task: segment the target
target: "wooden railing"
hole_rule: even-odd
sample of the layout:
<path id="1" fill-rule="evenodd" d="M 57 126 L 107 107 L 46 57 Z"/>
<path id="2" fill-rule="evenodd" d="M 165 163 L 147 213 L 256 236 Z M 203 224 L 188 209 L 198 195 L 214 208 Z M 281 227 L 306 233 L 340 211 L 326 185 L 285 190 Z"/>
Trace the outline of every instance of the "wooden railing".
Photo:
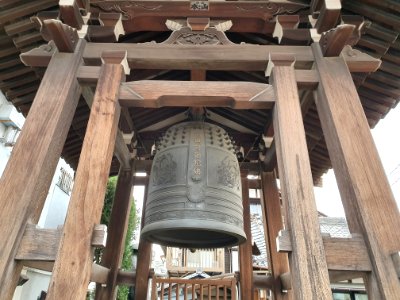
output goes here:
<path id="1" fill-rule="evenodd" d="M 200 279 L 162 278 L 158 278 L 154 276 L 152 282 L 152 295 L 151 300 L 173 300 L 177 299 L 190 300 L 237 300 L 236 280 L 235 278 L 219 279 Z"/>

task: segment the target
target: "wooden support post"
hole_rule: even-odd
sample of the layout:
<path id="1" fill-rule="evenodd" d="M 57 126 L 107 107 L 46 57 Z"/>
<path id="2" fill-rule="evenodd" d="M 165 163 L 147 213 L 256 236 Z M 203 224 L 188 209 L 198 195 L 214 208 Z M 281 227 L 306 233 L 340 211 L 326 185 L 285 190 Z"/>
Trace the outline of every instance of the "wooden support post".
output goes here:
<path id="1" fill-rule="evenodd" d="M 356 89 L 351 79 L 351 75 L 342 57 L 323 58 L 319 45 L 313 44 L 313 49 L 316 60 L 316 68 L 319 72 L 320 82 L 317 92 L 316 103 L 322 127 L 332 163 L 336 176 L 350 231 L 363 234 L 373 268 L 373 277 L 377 280 L 371 285 L 377 285 L 379 293 L 375 291 L 376 299 L 398 299 L 400 294 L 400 284 L 391 255 L 400 250 L 400 215 L 380 160 Z"/>
<path id="2" fill-rule="evenodd" d="M 132 192 L 134 173 L 134 169 L 132 168 L 127 171 L 122 165 L 119 172 L 115 195 L 108 230 L 107 245 L 103 253 L 101 265 L 110 269 L 110 271 L 105 288 L 97 284 L 96 293 L 96 299 L 102 299 L 106 300 L 111 299 L 115 299 L 116 295 L 117 277 L 123 255 L 128 222 L 131 209 Z"/>
<path id="3" fill-rule="evenodd" d="M 85 45 L 85 41 L 80 41 L 74 53 L 55 53 L 51 60 L 37 93 L 20 136 L 14 147 L 6 168 L 0 181 L 0 231 L 1 235 L 0 242 L 0 299 L 11 299 L 23 265 L 13 260 L 20 240 L 23 234 L 28 218 L 33 222 L 38 221 L 55 170 L 79 99 L 80 88 L 76 78 L 76 72 L 82 60 L 81 56 Z"/>
<path id="4" fill-rule="evenodd" d="M 144 239 L 140 239 L 138 250 L 138 254 L 136 274 L 137 274 L 136 278 L 135 289 L 135 298 L 133 299 L 140 300 L 146 300 L 148 291 L 148 284 L 150 268 L 151 260 L 152 248 L 152 244 Z M 147 197 L 149 181 L 149 176 L 147 176 L 147 181 L 145 187 L 143 204 L 142 209 L 141 230 L 144 225 L 144 220 L 147 201 Z"/>
<path id="5" fill-rule="evenodd" d="M 95 94 L 86 132 L 71 198 L 60 244 L 49 288 L 47 299 L 85 299 L 92 267 L 93 251 L 91 244 L 92 232 L 95 225 L 99 222 L 103 205 L 109 171 L 113 153 L 120 111 L 118 100 L 119 85 L 124 78 L 122 62 L 126 57 L 126 53 L 118 52 L 119 60 L 113 59 L 108 55 L 103 55 L 103 63 L 97 88 Z"/>
<path id="6" fill-rule="evenodd" d="M 244 231 L 248 240 L 244 243 L 239 246 L 240 289 L 241 299 L 252 300 L 254 296 L 253 279 L 252 247 L 252 243 L 250 214 L 250 210 L 248 181 L 247 176 L 248 172 L 242 170 L 241 174 L 242 191 L 243 207 Z"/>
<path id="7" fill-rule="evenodd" d="M 271 55 L 267 73 L 272 71 L 272 79 L 276 97 L 276 103 L 274 111 L 274 125 L 277 157 L 281 186 L 282 197 L 286 203 L 287 217 L 288 226 L 291 231 L 291 238 L 293 250 L 289 257 L 295 299 L 317 300 L 332 299 L 327 266 L 319 225 L 317 211 L 314 197 L 312 177 L 299 98 L 296 84 L 294 68 L 294 57 L 290 55 Z"/>
<path id="8" fill-rule="evenodd" d="M 275 300 L 291 299 L 291 295 L 282 292 L 282 288 L 281 284 L 280 275 L 289 272 L 289 268 L 288 255 L 285 253 L 280 253 L 277 251 L 276 238 L 281 230 L 283 229 L 283 224 L 281 207 L 279 193 L 276 183 L 276 178 L 273 172 L 262 172 L 261 175 L 263 196 L 261 201 L 264 229 L 265 239 L 268 246 L 268 257 L 269 267 L 272 272 L 273 282 L 272 290 Z"/>

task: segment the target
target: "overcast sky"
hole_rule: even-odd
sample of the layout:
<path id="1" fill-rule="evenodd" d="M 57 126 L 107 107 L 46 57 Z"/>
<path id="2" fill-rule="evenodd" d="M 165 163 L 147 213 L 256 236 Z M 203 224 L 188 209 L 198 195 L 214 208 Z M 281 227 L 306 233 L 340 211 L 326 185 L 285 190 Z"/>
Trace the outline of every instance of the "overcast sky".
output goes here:
<path id="1" fill-rule="evenodd" d="M 400 126 L 400 107 L 391 110 L 384 119 L 380 120 L 377 126 L 372 130 L 372 134 L 384 167 L 393 191 L 396 200 L 399 207 L 400 207 Z M 343 208 L 341 204 L 340 197 L 337 187 L 335 178 L 332 169 L 323 177 L 324 187 L 322 188 L 315 188 L 315 193 L 318 210 L 329 216 L 344 216 Z"/>

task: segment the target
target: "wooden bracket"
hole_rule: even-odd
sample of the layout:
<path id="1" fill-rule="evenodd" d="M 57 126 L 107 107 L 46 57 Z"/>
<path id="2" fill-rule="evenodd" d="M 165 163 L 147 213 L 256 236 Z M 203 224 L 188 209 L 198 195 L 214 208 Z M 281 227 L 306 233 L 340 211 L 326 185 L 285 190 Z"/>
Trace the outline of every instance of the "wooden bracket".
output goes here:
<path id="1" fill-rule="evenodd" d="M 210 18 L 198 18 L 190 17 L 192 18 L 187 18 L 187 26 L 193 31 L 203 31 L 207 29 L 210 25 Z"/>
<path id="2" fill-rule="evenodd" d="M 77 29 L 81 29 L 83 24 L 85 23 L 80 12 L 79 6 L 76 0 L 61 0 L 59 1 L 60 13 L 60 17 L 61 19 L 65 24 Z"/>
<path id="3" fill-rule="evenodd" d="M 299 45 L 300 40 L 302 43 L 300 44 L 308 44 L 311 39 L 311 34 L 309 29 L 297 29 L 301 18 L 297 15 L 280 15 L 276 17 L 276 21 L 273 33 L 273 37 L 278 38 L 278 43 L 288 45 L 292 44 Z"/>
<path id="4" fill-rule="evenodd" d="M 371 271 L 372 267 L 364 240 L 361 236 L 354 236 L 350 238 L 336 238 L 325 236 L 323 236 L 323 243 L 325 251 L 326 259 L 329 270 L 352 271 Z M 281 230 L 277 238 L 277 252 L 291 252 L 292 250 L 290 235 L 290 231 L 286 230 Z"/>
<path id="5" fill-rule="evenodd" d="M 341 1 L 339 0 L 324 0 L 320 9 L 320 12 L 318 18 L 316 22 L 315 27 L 316 28 L 318 33 L 321 33 L 331 29 L 335 27 L 337 24 L 339 20 L 341 9 Z"/>
<path id="6" fill-rule="evenodd" d="M 348 41 L 353 34 L 354 29 L 355 31 L 355 26 L 353 25 L 343 24 L 345 25 L 340 25 L 335 28 L 323 33 L 321 36 L 319 43 L 322 51 L 323 56 L 328 57 L 339 56 Z"/>
<path id="7" fill-rule="evenodd" d="M 121 35 L 125 35 L 125 32 L 122 21 L 122 14 L 120 13 L 100 13 L 99 16 L 99 20 L 100 24 L 104 27 L 108 27 L 113 28 L 114 35 L 115 37 L 115 41 L 117 41 Z"/>
<path id="8" fill-rule="evenodd" d="M 265 71 L 265 76 L 270 76 L 275 65 L 278 66 L 293 66 L 296 60 L 294 55 L 290 54 L 286 54 L 270 53 L 269 55 L 269 59 L 267 67 Z"/>
<path id="9" fill-rule="evenodd" d="M 130 71 L 130 70 L 127 59 L 127 51 L 103 51 L 101 56 L 101 60 L 103 64 L 121 64 L 123 67 L 125 75 L 129 75 Z"/>
<path id="10" fill-rule="evenodd" d="M 45 32 L 47 32 L 49 36 L 54 42 L 59 51 L 60 52 L 64 52 L 73 53 L 76 47 L 79 40 L 79 37 L 76 29 L 69 26 L 65 24 L 58 20 L 43 20 L 43 24 Z"/>

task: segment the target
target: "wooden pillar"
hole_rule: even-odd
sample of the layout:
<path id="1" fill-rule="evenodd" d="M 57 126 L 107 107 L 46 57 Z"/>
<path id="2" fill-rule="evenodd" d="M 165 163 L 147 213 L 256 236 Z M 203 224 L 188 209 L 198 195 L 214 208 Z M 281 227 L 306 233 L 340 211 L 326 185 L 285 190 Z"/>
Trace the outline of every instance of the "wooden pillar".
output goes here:
<path id="1" fill-rule="evenodd" d="M 241 173 L 242 193 L 243 209 L 244 231 L 246 235 L 247 239 L 245 243 L 239 245 L 239 257 L 240 279 L 240 289 L 241 299 L 252 300 L 254 296 L 253 279 L 252 247 L 251 223 L 250 216 L 249 188 L 249 184 L 247 178 L 248 172 L 242 170 Z"/>
<path id="2" fill-rule="evenodd" d="M 103 63 L 101 67 L 99 78 L 91 110 L 73 189 L 61 240 L 50 283 L 47 299 L 85 299 L 92 266 L 93 254 L 91 243 L 93 228 L 100 220 L 114 147 L 120 111 L 120 107 L 118 103 L 118 96 L 120 84 L 124 78 L 122 62 L 126 61 L 126 52 L 114 52 L 112 53 L 103 53 L 102 57 Z"/>
<path id="3" fill-rule="evenodd" d="M 285 207 L 287 211 L 287 222 L 291 235 L 292 251 L 289 255 L 293 291 L 295 299 L 314 300 L 332 299 L 327 266 L 313 191 L 313 183 L 301 111 L 295 76 L 294 59 L 291 55 L 271 55 L 267 71 L 273 70 L 271 76 L 276 96 L 276 102 L 274 112 L 274 123 L 277 157 L 282 197 L 286 202 Z"/>
<path id="4" fill-rule="evenodd" d="M 283 226 L 282 213 L 278 188 L 277 189 L 276 178 L 273 172 L 262 172 L 261 175 L 263 197 L 262 197 L 261 202 L 264 228 L 265 240 L 268 246 L 268 265 L 274 279 L 272 291 L 274 295 L 274 300 L 287 300 L 291 299 L 291 295 L 287 293 L 282 293 L 282 286 L 280 278 L 280 275 L 289 272 L 289 265 L 287 253 L 281 253 L 277 252 L 276 238 L 278 235 L 280 230 L 284 230 Z"/>
<path id="5" fill-rule="evenodd" d="M 400 285 L 392 259 L 391 254 L 400 250 L 400 215 L 371 135 L 369 127 L 358 95 L 350 73 L 342 57 L 323 57 L 318 44 L 312 46 L 320 82 L 317 91 L 316 103 L 322 127 L 339 188 L 347 219 L 351 232 L 363 234 L 373 268 L 373 276 L 377 281 L 371 285 L 377 284 L 379 292 L 377 299 L 400 299 Z"/>
<path id="6" fill-rule="evenodd" d="M 119 172 L 114 200 L 108 228 L 107 245 L 104 250 L 101 262 L 102 266 L 106 267 L 110 270 L 106 286 L 97 285 L 96 290 L 96 299 L 102 299 L 104 300 L 115 299 L 117 290 L 117 276 L 122 260 L 124 252 L 125 241 L 131 208 L 132 196 L 132 190 L 134 182 L 134 168 L 126 169 L 121 165 Z"/>
<path id="7" fill-rule="evenodd" d="M 82 40 L 78 44 L 73 53 L 55 53 L 50 62 L 38 90 L 23 128 L 6 167 L 0 181 L 0 281 L 0 299 L 11 299 L 18 281 L 19 276 L 22 269 L 22 264 L 15 262 L 14 257 L 28 220 L 34 223 L 38 221 L 43 206 L 64 144 L 67 136 L 80 95 L 80 87 L 76 79 L 76 72 L 82 61 L 81 56 L 86 42 Z"/>
<path id="8" fill-rule="evenodd" d="M 136 272 L 135 295 L 135 300 L 146 300 L 147 296 L 148 288 L 148 284 L 150 269 L 151 260 L 152 252 L 152 243 L 149 242 L 141 238 L 139 244 L 138 250 L 137 267 Z M 145 213 L 147 201 L 147 197 L 149 181 L 149 173 L 147 177 L 144 194 L 144 199 L 142 209 L 141 229 L 143 229 L 144 223 Z"/>

